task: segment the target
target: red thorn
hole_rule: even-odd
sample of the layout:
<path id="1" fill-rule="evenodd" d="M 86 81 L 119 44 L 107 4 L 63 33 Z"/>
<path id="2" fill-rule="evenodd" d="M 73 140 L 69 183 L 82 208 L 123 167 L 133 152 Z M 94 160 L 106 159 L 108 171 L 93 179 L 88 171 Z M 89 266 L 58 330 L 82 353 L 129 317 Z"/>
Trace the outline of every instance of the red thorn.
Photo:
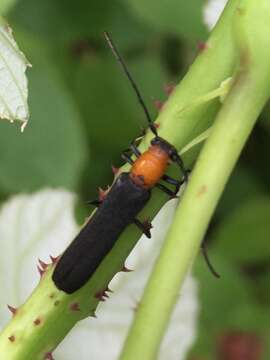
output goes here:
<path id="1" fill-rule="evenodd" d="M 17 312 L 17 308 L 13 307 L 9 305 L 7 305 L 8 309 L 9 309 L 13 316 L 15 316 Z"/>
<path id="2" fill-rule="evenodd" d="M 101 290 L 95 293 L 94 297 L 98 299 L 99 301 L 103 301 L 103 302 L 107 299 L 105 298 L 109 298 L 109 295 L 106 293 L 107 289 L 102 289 L 104 290 Z"/>
<path id="3" fill-rule="evenodd" d="M 38 259 L 38 261 L 41 267 L 44 271 L 46 270 L 49 264 L 48 264 L 44 262 L 40 259 Z"/>
<path id="4" fill-rule="evenodd" d="M 53 355 L 52 357 L 52 352 L 47 352 L 44 356 L 44 360 L 54 360 Z"/>
<path id="5" fill-rule="evenodd" d="M 158 100 L 154 100 L 154 105 L 157 110 L 160 111 L 162 110 L 164 103 L 163 101 Z"/>
<path id="6" fill-rule="evenodd" d="M 8 338 L 10 342 L 14 342 L 15 341 L 15 337 L 16 336 L 12 335 L 9 337 Z"/>
<path id="7" fill-rule="evenodd" d="M 95 313 L 95 309 L 93 309 L 90 314 L 89 316 L 94 318 L 98 318 L 97 317 Z"/>
<path id="8" fill-rule="evenodd" d="M 106 195 L 105 191 L 101 188 L 98 189 L 99 193 L 99 200 L 102 201 L 105 199 Z"/>
<path id="9" fill-rule="evenodd" d="M 160 124 L 155 122 L 154 124 L 153 124 L 156 129 L 158 129 L 160 126 Z"/>
<path id="10" fill-rule="evenodd" d="M 56 262 L 59 260 L 60 256 L 54 257 L 50 255 L 50 260 L 51 258 L 52 264 L 58 263 Z"/>
<path id="11" fill-rule="evenodd" d="M 104 302 L 106 299 L 104 298 L 103 291 L 102 292 L 98 292 L 93 296 L 100 301 Z"/>
<path id="12" fill-rule="evenodd" d="M 140 301 L 137 301 L 135 305 L 132 309 L 135 313 L 138 311 L 140 305 Z"/>
<path id="13" fill-rule="evenodd" d="M 41 269 L 37 264 L 37 268 L 41 278 L 42 276 L 43 278 L 43 276 L 45 272 L 45 270 Z"/>
<path id="14" fill-rule="evenodd" d="M 119 170 L 119 168 L 115 167 L 113 165 L 111 166 L 113 174 L 116 175 L 118 174 Z"/>
<path id="15" fill-rule="evenodd" d="M 113 293 L 113 289 L 112 291 L 107 285 L 106 292 Z"/>
<path id="16" fill-rule="evenodd" d="M 199 51 L 200 52 L 201 52 L 207 49 L 207 47 L 208 47 L 206 42 L 200 41 L 197 43 L 197 47 Z"/>
<path id="17" fill-rule="evenodd" d="M 167 96 L 170 96 L 174 90 L 175 88 L 175 84 L 168 84 L 164 86 L 164 90 Z"/>
<path id="18" fill-rule="evenodd" d="M 33 321 L 34 325 L 36 325 L 36 326 L 41 324 L 41 320 L 42 319 L 38 318 Z"/>
<path id="19" fill-rule="evenodd" d="M 99 188 L 99 199 L 100 201 L 104 201 L 105 198 L 109 190 L 109 188 L 108 186 L 106 190 L 104 190 L 101 188 Z"/>
<path id="20" fill-rule="evenodd" d="M 79 303 L 77 302 L 73 303 L 69 306 L 69 307 L 71 311 L 80 311 Z"/>
<path id="21" fill-rule="evenodd" d="M 124 264 L 122 268 L 120 271 L 125 272 L 132 272 L 133 270 L 132 269 L 128 269 Z"/>

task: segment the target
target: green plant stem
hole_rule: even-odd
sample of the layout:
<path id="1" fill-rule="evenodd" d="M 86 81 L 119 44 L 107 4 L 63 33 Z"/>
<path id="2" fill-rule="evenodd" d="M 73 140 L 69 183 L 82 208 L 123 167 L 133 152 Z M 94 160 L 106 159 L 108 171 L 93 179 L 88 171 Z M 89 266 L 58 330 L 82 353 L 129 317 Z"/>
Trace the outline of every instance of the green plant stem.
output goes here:
<path id="1" fill-rule="evenodd" d="M 270 91 L 270 75 L 269 64 L 270 56 L 267 37 L 269 33 L 270 15 L 270 6 L 265 0 L 257 1 L 255 5 L 250 0 L 240 2 L 235 17 L 236 23 L 236 37 L 239 42 L 239 51 L 240 67 L 234 78 L 234 82 L 226 100 L 218 115 L 209 137 L 197 161 L 188 186 L 178 208 L 168 236 L 147 286 L 142 300 L 122 353 L 121 360 L 145 359 L 149 360 L 157 359 L 157 353 L 175 304 L 178 298 L 180 288 L 199 248 L 212 215 L 226 183 L 244 145 L 262 109 L 269 97 Z"/>
<path id="2" fill-rule="evenodd" d="M 23 360 L 28 359 L 43 360 L 46 353 L 54 349 L 78 321 L 94 313 L 99 301 L 96 297 L 96 293 L 105 289 L 110 281 L 117 272 L 121 271 L 126 258 L 137 242 L 141 234 L 135 227 L 130 226 L 120 237 L 113 249 L 102 262 L 93 276 L 83 288 L 71 295 L 66 294 L 56 289 L 51 279 L 51 274 L 54 266 L 49 266 L 39 285 L 26 302 L 19 308 L 17 313 L 0 334 L 0 349 L 1 357 L 6 360 Z M 187 106 L 195 99 L 219 87 L 222 81 L 232 75 L 236 59 L 235 46 L 232 40 L 231 28 L 232 16 L 239 0 L 231 0 L 227 6 L 224 14 L 207 42 L 205 50 L 201 52 L 180 85 L 178 85 L 164 107 L 157 120 L 160 125 L 159 134 L 174 144 L 179 150 L 196 136 L 211 126 L 220 105 L 218 100 L 211 102 L 207 102 L 185 112 L 181 115 L 181 109 Z M 154 191 L 152 201 L 144 210 L 141 215 L 142 218 L 153 218 L 167 199 L 167 197 Z M 149 133 L 141 147 L 146 147 L 150 139 Z M 189 157 L 190 162 L 194 161 L 196 153 L 192 153 Z M 37 319 L 43 320 L 37 325 L 33 322 Z M 15 336 L 15 341 L 9 341 L 11 336 Z"/>
<path id="3" fill-rule="evenodd" d="M 187 189 L 177 210 L 174 221 L 153 273 L 151 277 L 137 314 L 136 319 L 131 330 L 122 355 L 121 360 L 131 360 L 140 358 L 149 360 L 156 359 L 156 354 L 163 335 L 167 327 L 172 310 L 178 298 L 179 289 L 191 265 L 192 261 L 197 253 L 202 239 L 222 191 L 243 146 L 266 100 L 259 101 L 253 89 L 261 90 L 260 84 L 254 84 L 250 81 L 243 80 L 232 93 L 218 117 L 215 127 L 197 162 Z M 258 106 L 253 106 L 256 100 Z"/>

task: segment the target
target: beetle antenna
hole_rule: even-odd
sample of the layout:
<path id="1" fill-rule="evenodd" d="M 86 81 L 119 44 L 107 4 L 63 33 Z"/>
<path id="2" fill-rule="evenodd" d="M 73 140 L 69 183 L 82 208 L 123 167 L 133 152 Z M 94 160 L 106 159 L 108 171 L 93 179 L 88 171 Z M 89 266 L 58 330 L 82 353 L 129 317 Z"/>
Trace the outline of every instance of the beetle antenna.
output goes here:
<path id="1" fill-rule="evenodd" d="M 216 278 L 220 278 L 220 275 L 217 273 L 209 259 L 207 251 L 204 240 L 201 245 L 201 248 L 203 256 L 210 271 Z"/>
<path id="2" fill-rule="evenodd" d="M 156 136 L 158 136 L 156 127 L 155 126 L 152 120 L 146 105 L 137 85 L 131 75 L 125 63 L 113 42 L 111 37 L 108 32 L 104 32 L 104 36 L 114 56 L 121 66 L 131 85 L 136 94 L 138 100 L 143 109 L 144 112 L 148 123 L 151 130 L 154 134 Z"/>

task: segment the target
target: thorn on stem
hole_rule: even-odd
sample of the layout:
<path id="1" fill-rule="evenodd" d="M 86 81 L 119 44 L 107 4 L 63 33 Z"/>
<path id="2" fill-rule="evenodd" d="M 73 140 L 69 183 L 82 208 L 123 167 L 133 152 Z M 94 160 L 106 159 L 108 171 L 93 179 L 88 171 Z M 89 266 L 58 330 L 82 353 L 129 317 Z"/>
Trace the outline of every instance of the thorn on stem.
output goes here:
<path id="1" fill-rule="evenodd" d="M 79 303 L 77 302 L 70 304 L 70 307 L 69 307 L 71 311 L 80 311 Z"/>
<path id="2" fill-rule="evenodd" d="M 168 84 L 164 86 L 164 90 L 167 96 L 170 96 L 174 90 L 175 88 L 175 84 L 171 84 L 173 83 L 169 84 Z"/>
<path id="3" fill-rule="evenodd" d="M 41 268 L 45 271 L 47 268 L 49 264 L 48 264 L 44 262 L 40 259 L 38 259 L 38 261 L 40 265 Z"/>
<path id="4" fill-rule="evenodd" d="M 52 262 L 52 264 L 56 264 L 60 257 L 61 256 L 54 257 L 50 255 L 50 258 Z"/>
<path id="5" fill-rule="evenodd" d="M 132 269 L 128 269 L 124 264 L 122 268 L 120 271 L 125 272 L 132 272 L 133 270 Z"/>
<path id="6" fill-rule="evenodd" d="M 41 324 L 41 319 L 40 318 L 36 318 L 33 322 L 35 326 L 36 325 L 37 326 Z"/>
<path id="7" fill-rule="evenodd" d="M 113 174 L 116 175 L 118 174 L 119 170 L 119 168 L 115 167 L 113 165 L 111 166 Z"/>
<path id="8" fill-rule="evenodd" d="M 101 188 L 99 188 L 99 199 L 102 203 L 103 202 L 110 188 L 108 186 L 106 190 L 104 190 Z"/>
<path id="9" fill-rule="evenodd" d="M 37 265 L 37 268 L 41 278 L 42 278 L 45 272 L 45 270 L 44 270 Z"/>
<path id="10" fill-rule="evenodd" d="M 197 43 L 197 47 L 199 51 L 200 52 L 201 52 L 207 49 L 207 47 L 208 47 L 206 42 L 200 41 Z"/>
<path id="11" fill-rule="evenodd" d="M 10 342 L 14 342 L 15 340 L 15 336 L 13 335 L 9 336 L 8 338 Z"/>
<path id="12" fill-rule="evenodd" d="M 97 318 L 97 317 L 94 311 L 88 316 L 95 318 Z"/>
<path id="13" fill-rule="evenodd" d="M 53 355 L 52 357 L 52 352 L 47 352 L 44 356 L 44 360 L 54 360 Z"/>
<path id="14" fill-rule="evenodd" d="M 16 314 L 18 309 L 9 305 L 7 305 L 8 308 L 14 317 Z"/>
<path id="15" fill-rule="evenodd" d="M 164 102 L 159 100 L 154 100 L 154 104 L 155 108 L 159 111 L 161 111 L 164 105 Z"/>
<path id="16" fill-rule="evenodd" d="M 98 291 L 95 293 L 94 297 L 100 301 L 104 302 L 107 299 L 105 298 L 109 298 L 109 296 L 106 292 L 108 291 L 106 287 L 105 289 Z"/>

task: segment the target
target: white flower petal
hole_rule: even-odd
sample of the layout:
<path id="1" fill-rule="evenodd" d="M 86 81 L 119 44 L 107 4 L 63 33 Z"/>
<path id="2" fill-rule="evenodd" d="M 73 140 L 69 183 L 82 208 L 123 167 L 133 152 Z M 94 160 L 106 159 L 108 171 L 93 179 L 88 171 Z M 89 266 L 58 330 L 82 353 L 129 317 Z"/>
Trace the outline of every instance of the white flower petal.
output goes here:
<path id="1" fill-rule="evenodd" d="M 203 9 L 203 16 L 204 22 L 210 31 L 213 27 L 214 27 L 219 18 L 228 0 L 208 0 Z"/>
<path id="2" fill-rule="evenodd" d="M 39 280 L 39 275 L 36 266 L 39 256 L 44 262 L 50 262 L 49 254 L 55 256 L 59 254 L 67 244 L 71 241 L 78 230 L 78 226 L 75 222 L 73 212 L 75 197 L 69 192 L 62 190 L 44 190 L 32 195 L 19 195 L 12 198 L 0 209 L 0 237 L 1 241 L 0 266 L 0 281 L 1 285 L 0 302 L 0 325 L 2 326 L 10 319 L 10 315 L 7 310 L 6 303 L 16 307 L 23 303 L 37 284 Z"/>
<path id="3" fill-rule="evenodd" d="M 134 315 L 135 309 L 142 296 L 145 285 L 156 258 L 159 252 L 162 242 L 170 224 L 175 207 L 177 201 L 170 201 L 160 212 L 155 219 L 153 223 L 152 237 L 150 240 L 143 235 L 126 262 L 127 266 L 136 270 L 130 273 L 123 273 L 117 274 L 111 282 L 109 287 L 113 289 L 114 293 L 110 295 L 110 299 L 104 303 L 100 304 L 96 313 L 97 319 L 86 319 L 80 322 L 71 333 L 67 336 L 54 353 L 56 359 L 72 360 L 76 358 L 83 360 L 91 359 L 106 360 L 113 360 L 118 358 L 121 349 Z M 164 339 L 158 360 L 179 360 L 184 359 L 187 351 L 196 337 L 196 322 L 198 309 L 196 285 L 195 281 L 190 275 L 186 280 L 172 318 L 168 332 Z"/>
<path id="4" fill-rule="evenodd" d="M 0 119 L 6 119 L 11 121 L 18 120 L 24 124 L 28 121 L 29 115 L 27 100 L 28 94 L 27 83 L 27 79 L 25 75 L 26 67 L 30 66 L 24 55 L 19 49 L 13 37 L 11 28 L 7 25 L 0 22 Z"/>

